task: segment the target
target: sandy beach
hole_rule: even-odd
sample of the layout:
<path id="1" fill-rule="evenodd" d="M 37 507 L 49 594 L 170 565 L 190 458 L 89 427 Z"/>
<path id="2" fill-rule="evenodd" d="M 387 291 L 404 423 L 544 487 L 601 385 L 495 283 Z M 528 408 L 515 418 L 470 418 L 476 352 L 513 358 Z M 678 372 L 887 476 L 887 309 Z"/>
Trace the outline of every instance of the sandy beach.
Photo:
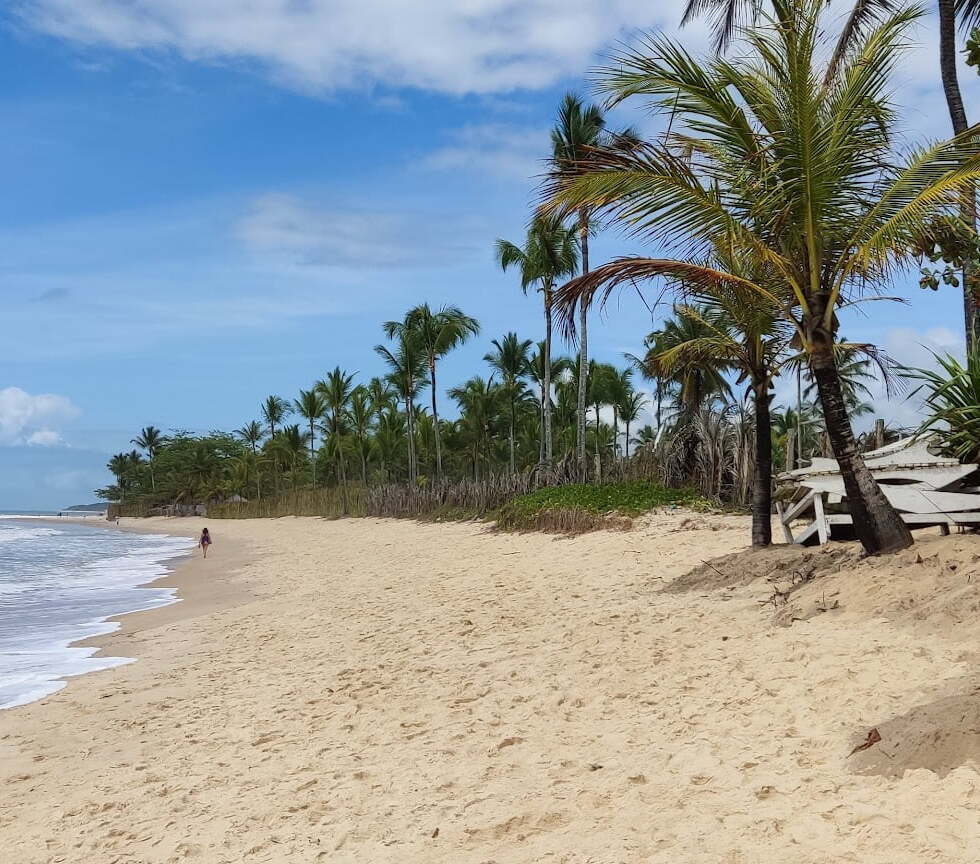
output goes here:
<path id="1" fill-rule="evenodd" d="M 744 548 L 749 529 L 741 516 L 652 516 L 638 529 L 565 538 L 490 533 L 480 524 L 421 525 L 406 521 L 290 519 L 210 522 L 216 545 L 207 561 L 193 560 L 173 575 L 182 603 L 125 617 L 120 632 L 98 640 L 107 652 L 140 658 L 137 663 L 85 676 L 41 702 L 0 713 L 0 860 L 19 863 L 154 864 L 158 862 L 428 862 L 608 864 L 623 862 L 795 863 L 976 862 L 980 841 L 980 676 L 976 671 L 980 538 L 927 538 L 897 558 L 861 562 L 828 549 L 812 559 L 827 572 L 774 605 L 772 584 L 715 562 L 715 577 L 674 582 L 705 560 Z M 201 520 L 139 520 L 138 529 L 196 534 Z M 850 756 L 872 727 L 880 729 L 882 743 Z M 785 567 L 810 578 L 787 556 Z"/>

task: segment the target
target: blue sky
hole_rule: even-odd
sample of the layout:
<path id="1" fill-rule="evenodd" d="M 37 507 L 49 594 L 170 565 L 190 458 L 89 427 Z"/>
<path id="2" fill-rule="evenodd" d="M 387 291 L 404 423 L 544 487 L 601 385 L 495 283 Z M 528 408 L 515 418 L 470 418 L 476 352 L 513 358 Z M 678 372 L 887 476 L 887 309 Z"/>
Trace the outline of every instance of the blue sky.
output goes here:
<path id="1" fill-rule="evenodd" d="M 13 0 L 0 13 L 0 294 L 4 308 L 0 370 L 0 508 L 55 508 L 92 499 L 91 489 L 107 480 L 104 463 L 145 425 L 196 430 L 236 427 L 257 416 L 259 402 L 271 392 L 291 396 L 337 364 L 368 377 L 382 370 L 372 347 L 383 338 L 379 325 L 419 301 L 456 303 L 481 320 L 485 335 L 445 363 L 446 387 L 478 371 L 489 340 L 509 330 L 540 339 L 539 305 L 492 265 L 494 238 L 521 240 L 556 104 L 565 90 L 587 88 L 583 74 L 617 41 L 642 28 L 676 29 L 682 3 L 623 0 L 428 1 L 411 9 L 394 0 Z M 905 361 L 922 362 L 926 346 L 958 350 L 961 319 L 955 292 L 924 293 L 913 284 L 895 286 L 910 306 L 877 305 L 873 317 L 848 324 L 848 336 L 879 342 Z M 931 21 L 925 21 L 898 88 L 913 133 L 946 134 Z M 625 296 L 592 331 L 593 350 L 604 360 L 639 347 L 651 318 L 637 298 Z M 594 260 L 644 250 L 610 232 L 594 242 Z M 651 127 L 636 107 L 618 112 L 613 122 Z M 703 27 L 682 31 L 694 50 L 707 44 Z M 962 83 L 975 108 L 976 75 L 965 69 Z M 888 414 L 904 419 L 915 412 L 909 405 L 889 405 Z"/>

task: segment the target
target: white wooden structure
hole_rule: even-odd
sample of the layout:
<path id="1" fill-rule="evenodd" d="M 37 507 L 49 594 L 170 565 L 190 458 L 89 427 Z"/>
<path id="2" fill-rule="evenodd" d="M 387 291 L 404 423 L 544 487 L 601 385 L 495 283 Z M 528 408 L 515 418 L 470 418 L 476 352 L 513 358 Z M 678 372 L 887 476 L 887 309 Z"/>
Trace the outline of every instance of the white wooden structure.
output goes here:
<path id="1" fill-rule="evenodd" d="M 980 526 L 980 490 L 969 484 L 975 480 L 978 468 L 975 464 L 962 465 L 957 460 L 933 455 L 929 452 L 927 440 L 908 438 L 864 455 L 865 461 L 884 494 L 911 528 L 938 526 L 946 534 L 952 526 Z M 815 458 L 810 466 L 780 475 L 779 484 L 795 490 L 794 501 L 788 505 L 776 504 L 786 542 L 807 545 L 826 543 L 830 539 L 853 539 L 853 521 L 846 509 L 846 494 L 836 459 Z M 807 518 L 806 525 L 794 534 L 792 522 Z"/>

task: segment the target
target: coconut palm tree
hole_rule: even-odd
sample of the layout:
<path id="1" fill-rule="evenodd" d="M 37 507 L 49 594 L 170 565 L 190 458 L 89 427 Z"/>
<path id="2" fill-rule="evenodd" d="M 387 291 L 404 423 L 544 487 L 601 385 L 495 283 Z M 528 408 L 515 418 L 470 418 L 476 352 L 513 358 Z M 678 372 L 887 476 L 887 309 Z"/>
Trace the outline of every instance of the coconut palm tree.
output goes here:
<path id="1" fill-rule="evenodd" d="M 367 486 L 367 461 L 370 448 L 370 438 L 374 414 L 370 392 L 366 387 L 360 385 L 355 387 L 351 394 L 349 414 L 350 423 L 361 464 L 361 477 L 363 486 Z"/>
<path id="2" fill-rule="evenodd" d="M 262 416 L 269 428 L 269 436 L 273 438 L 276 434 L 276 427 L 282 423 L 292 410 L 289 402 L 282 397 L 274 395 L 270 395 L 261 406 L 261 410 Z"/>
<path id="3" fill-rule="evenodd" d="M 147 454 L 151 483 L 151 489 L 155 494 L 156 488 L 154 470 L 154 466 L 157 453 L 162 445 L 166 440 L 160 430 L 151 425 L 143 428 L 138 436 L 130 441 L 143 450 Z"/>
<path id="4" fill-rule="evenodd" d="M 281 425 L 291 412 L 290 403 L 282 397 L 275 395 L 269 395 L 261 406 L 261 414 L 269 429 L 269 438 L 270 442 L 277 436 L 277 425 Z M 279 481 L 278 458 L 273 458 L 273 473 L 275 494 L 279 494 Z"/>
<path id="5" fill-rule="evenodd" d="M 538 383 L 542 389 L 541 461 L 550 466 L 553 456 L 553 445 L 551 407 L 551 395 L 553 312 L 553 291 L 558 280 L 574 274 L 578 264 L 579 245 L 576 239 L 576 230 L 565 227 L 555 216 L 536 215 L 529 229 L 523 247 L 502 239 L 497 240 L 495 252 L 497 262 L 505 272 L 514 265 L 520 269 L 522 291 L 526 294 L 530 287 L 536 285 L 542 296 L 545 319 L 545 338 L 541 350 L 543 376 Z"/>
<path id="6" fill-rule="evenodd" d="M 294 405 L 295 412 L 304 418 L 309 423 L 309 444 L 312 469 L 312 487 L 316 489 L 316 482 L 315 429 L 316 425 L 326 413 L 327 403 L 319 389 L 315 387 L 309 390 L 300 390 L 299 398 L 295 400 Z"/>
<path id="7" fill-rule="evenodd" d="M 353 391 L 354 373 L 348 373 L 338 366 L 328 373 L 327 377 L 317 382 L 315 388 L 322 398 L 325 410 L 321 413 L 327 415 L 326 430 L 337 459 L 338 482 L 344 490 L 346 503 L 346 486 L 347 486 L 343 443 L 348 430 L 348 418 L 347 411 Z"/>
<path id="8" fill-rule="evenodd" d="M 277 457 L 282 459 L 284 463 L 288 465 L 290 470 L 290 482 L 293 489 L 298 488 L 297 475 L 298 466 L 305 456 L 308 434 L 302 430 L 298 424 L 294 424 L 283 427 L 269 443 Z"/>
<path id="9" fill-rule="evenodd" d="M 597 105 L 585 105 L 575 93 L 566 93 L 559 108 L 556 124 L 552 131 L 552 160 L 555 170 L 565 173 L 579 169 L 588 159 L 592 149 L 601 143 L 606 124 L 602 111 Z M 577 335 L 579 348 L 579 385 L 577 403 L 578 416 L 577 425 L 577 449 L 580 473 L 584 479 L 586 472 L 586 421 L 588 352 L 587 309 L 584 305 L 580 310 Z M 586 203 L 576 209 L 576 230 L 578 230 L 582 275 L 589 273 L 589 243 L 591 209 Z"/>
<path id="10" fill-rule="evenodd" d="M 741 286 L 777 305 L 791 326 L 816 380 L 829 437 L 842 474 L 856 534 L 869 554 L 896 551 L 913 542 L 907 527 L 878 488 L 857 449 L 837 371 L 834 344 L 837 309 L 865 293 L 883 289 L 892 274 L 911 259 L 912 241 L 924 220 L 956 211 L 962 193 L 980 178 L 980 141 L 968 135 L 922 148 L 905 160 L 895 158 L 888 81 L 918 12 L 900 9 L 855 39 L 830 87 L 819 73 L 821 0 L 772 0 L 773 14 L 763 16 L 764 24 L 744 34 L 745 48 L 737 59 L 695 61 L 677 43 L 653 36 L 614 59 L 616 64 L 601 72 L 599 85 L 613 103 L 639 94 L 673 116 L 675 130 L 667 140 L 621 152 L 592 153 L 592 171 L 556 179 L 551 191 L 559 208 L 592 207 L 621 219 L 633 232 L 685 250 L 677 259 L 621 259 L 576 280 L 555 300 L 571 321 L 576 305 L 649 267 L 689 283 Z M 698 263 L 721 235 L 732 236 L 743 254 L 751 254 L 767 276 L 764 286 Z"/>
<path id="11" fill-rule="evenodd" d="M 647 379 L 657 382 L 661 393 L 671 394 L 676 399 L 677 409 L 683 417 L 695 414 L 709 402 L 718 399 L 727 402 L 732 398 L 730 386 L 726 376 L 731 367 L 722 361 L 712 364 L 693 364 L 667 368 L 658 360 L 674 347 L 709 338 L 713 335 L 712 311 L 705 309 L 702 315 L 680 315 L 675 307 L 673 316 L 665 320 L 661 329 L 651 332 L 645 339 L 646 354 L 641 358 L 632 358 Z M 658 430 L 661 425 L 661 396 L 658 392 L 657 419 Z"/>
<path id="12" fill-rule="evenodd" d="M 443 480 L 443 470 L 437 399 L 436 362 L 480 332 L 480 326 L 476 319 L 466 315 L 456 306 L 444 306 L 434 313 L 426 303 L 409 310 L 403 322 L 388 322 L 385 326 L 385 332 L 391 338 L 402 328 L 406 328 L 414 334 L 424 355 L 430 378 L 432 416 L 437 478 Z"/>
<path id="13" fill-rule="evenodd" d="M 500 388 L 494 386 L 492 375 L 486 380 L 479 376 L 475 376 L 462 384 L 449 390 L 448 395 L 457 402 L 460 410 L 459 424 L 464 438 L 469 444 L 472 463 L 474 480 L 479 481 L 481 476 L 480 468 L 481 462 L 489 467 L 491 459 L 490 452 L 493 425 L 500 396 Z"/>
<path id="14" fill-rule="evenodd" d="M 619 418 L 623 420 L 625 429 L 624 450 L 624 460 L 629 460 L 630 431 L 631 425 L 639 420 L 648 401 L 644 395 L 630 387 L 620 398 L 615 406 Z"/>
<path id="15" fill-rule="evenodd" d="M 405 409 L 409 483 L 414 486 L 417 481 L 418 468 L 415 443 L 415 426 L 414 422 L 415 400 L 418 393 L 425 385 L 425 354 L 414 333 L 397 322 L 387 322 L 395 325 L 392 329 L 385 325 L 385 331 L 395 343 L 394 350 L 384 345 L 375 345 L 375 350 L 382 358 L 389 368 L 388 379 L 404 403 Z"/>
<path id="16" fill-rule="evenodd" d="M 938 41 L 940 77 L 954 136 L 962 136 L 970 128 L 958 79 L 956 30 L 957 22 L 966 33 L 980 25 L 980 0 L 937 0 L 939 31 Z M 727 48 L 741 28 L 757 23 L 763 6 L 762 0 L 688 0 L 682 19 L 682 25 L 703 15 L 713 19 L 715 46 L 719 53 Z M 883 21 L 897 6 L 892 0 L 856 0 L 839 34 L 824 80 L 829 83 L 836 79 L 844 59 L 865 32 Z M 980 263 L 968 255 L 963 262 L 963 298 L 967 346 L 972 345 L 980 326 Z M 976 194 L 973 187 L 962 190 L 959 218 L 974 234 L 976 223 Z"/>
<path id="17" fill-rule="evenodd" d="M 517 404 L 523 394 L 523 380 L 530 372 L 530 351 L 533 344 L 532 340 L 520 340 L 515 332 L 509 332 L 501 339 L 492 340 L 493 351 L 485 355 L 484 360 L 500 375 L 509 405 L 509 466 L 511 474 L 516 473 L 516 459 L 515 436 Z"/>
<path id="18" fill-rule="evenodd" d="M 667 348 L 655 358 L 660 368 L 669 371 L 710 366 L 736 369 L 740 380 L 748 382 L 754 408 L 755 450 L 752 503 L 752 542 L 754 546 L 768 546 L 771 542 L 772 483 L 772 455 L 770 405 L 773 382 L 787 358 L 787 350 L 793 331 L 788 322 L 780 317 L 778 309 L 766 308 L 756 293 L 747 291 L 708 291 L 694 288 L 703 305 L 677 305 L 677 315 L 697 320 L 703 335 Z"/>
<path id="19" fill-rule="evenodd" d="M 566 357 L 553 357 L 547 340 L 537 343 L 536 350 L 531 357 L 529 367 L 529 375 L 539 390 L 540 404 L 541 432 L 539 443 L 539 462 L 544 465 L 551 464 L 553 457 L 553 401 L 552 396 L 554 385 L 565 372 L 571 370 L 573 360 Z"/>
<path id="20" fill-rule="evenodd" d="M 256 496 L 257 500 L 261 500 L 261 473 L 259 469 L 258 456 L 258 445 L 264 436 L 263 430 L 261 424 L 254 420 L 239 429 L 235 431 L 235 435 L 248 445 L 251 451 L 254 463 L 256 467 Z"/>

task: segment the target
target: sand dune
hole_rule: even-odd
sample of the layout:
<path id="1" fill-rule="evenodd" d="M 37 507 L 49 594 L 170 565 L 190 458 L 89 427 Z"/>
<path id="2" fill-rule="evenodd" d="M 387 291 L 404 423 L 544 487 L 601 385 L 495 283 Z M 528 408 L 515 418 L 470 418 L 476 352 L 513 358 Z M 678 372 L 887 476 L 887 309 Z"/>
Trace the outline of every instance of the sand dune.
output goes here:
<path id="1" fill-rule="evenodd" d="M 977 706 L 974 619 L 956 625 L 947 606 L 903 618 L 899 587 L 928 565 L 971 586 L 977 538 L 956 538 L 922 549 L 945 557 L 941 568 L 915 561 L 834 563 L 845 571 L 805 582 L 774 611 L 770 582 L 721 577 L 669 593 L 661 589 L 697 564 L 745 545 L 748 525 L 739 517 L 684 517 L 653 516 L 641 529 L 565 538 L 489 534 L 480 526 L 367 520 L 214 522 L 214 555 L 179 577 L 202 597 L 151 617 L 129 616 L 126 632 L 107 641 L 110 651 L 141 657 L 139 663 L 88 676 L 41 703 L 0 713 L 0 861 L 92 864 L 178 862 L 428 862 L 608 864 L 623 862 L 795 862 L 975 862 L 980 848 L 980 776 L 968 726 Z M 936 764 L 924 733 L 940 724 L 956 726 L 959 735 Z M 849 757 L 873 725 L 881 729 L 882 744 Z M 877 598 L 845 578 L 856 566 L 873 585 Z M 814 610 L 828 589 L 838 605 L 819 615 Z M 897 740 L 914 727 L 918 738 L 902 751 Z"/>

